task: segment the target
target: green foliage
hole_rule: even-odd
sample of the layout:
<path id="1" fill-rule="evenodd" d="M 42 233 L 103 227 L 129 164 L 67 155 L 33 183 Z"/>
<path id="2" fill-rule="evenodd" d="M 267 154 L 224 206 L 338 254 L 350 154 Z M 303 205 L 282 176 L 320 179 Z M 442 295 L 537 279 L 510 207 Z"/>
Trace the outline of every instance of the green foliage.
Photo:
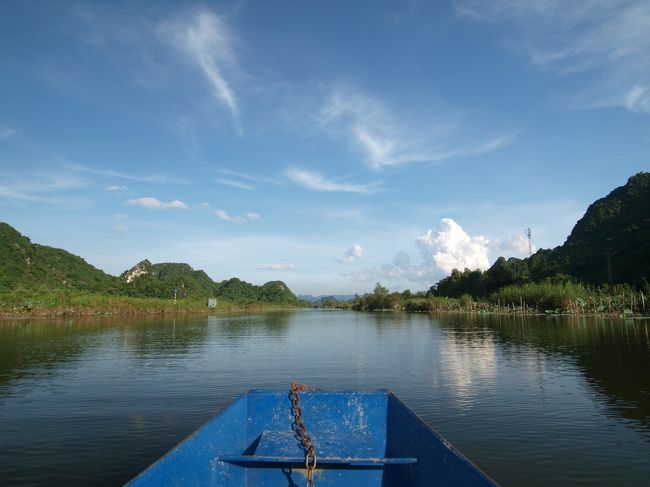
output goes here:
<path id="1" fill-rule="evenodd" d="M 271 281 L 264 284 L 260 289 L 260 300 L 264 302 L 278 304 L 287 304 L 294 305 L 298 304 L 298 299 L 282 281 Z"/>
<path id="2" fill-rule="evenodd" d="M 26 288 L 41 287 L 52 289 L 66 288 L 81 291 L 104 292 L 113 292 L 119 283 L 118 279 L 105 273 L 89 264 L 81 258 L 63 250 L 31 243 L 30 240 L 5 223 L 0 223 L 0 292 L 8 292 L 22 286 Z"/>
<path id="3" fill-rule="evenodd" d="M 63 250 L 34 244 L 6 223 L 0 223 L 0 295 L 5 295 L 5 301 L 21 309 L 36 306 L 65 307 L 72 296 L 86 294 L 93 295 L 120 296 L 126 298 L 167 300 L 171 303 L 175 290 L 177 290 L 177 306 L 183 302 L 202 303 L 204 308 L 207 297 L 219 297 L 221 302 L 260 303 L 295 306 L 301 303 L 282 281 L 271 281 L 260 287 L 235 278 L 216 283 L 204 271 L 196 270 L 184 263 L 168 263 L 152 264 L 146 259 L 118 277 L 109 275 L 87 263 L 83 259 Z M 47 297 L 40 300 L 39 295 Z"/>
<path id="4" fill-rule="evenodd" d="M 149 298 L 126 296 L 112 296 L 105 294 L 92 293 L 62 289 L 36 288 L 31 289 L 19 288 L 7 293 L 0 293 L 0 314 L 18 315 L 23 314 L 39 316 L 75 316 L 125 314 L 151 314 L 183 312 L 205 312 L 207 308 L 205 299 L 182 299 L 175 302 L 169 299 Z M 210 311 L 234 311 L 271 309 L 282 306 L 268 303 L 239 301 L 235 302 L 220 298 L 216 307 Z"/>
<path id="5" fill-rule="evenodd" d="M 576 283 L 547 280 L 539 283 L 528 283 L 521 285 L 513 285 L 504 287 L 493 293 L 489 297 L 489 301 L 493 303 L 501 303 L 504 305 L 525 306 L 538 311 L 550 309 L 559 309 L 563 310 L 569 308 L 570 303 L 578 299 L 584 300 L 590 295 L 590 291 L 584 286 Z"/>
<path id="6" fill-rule="evenodd" d="M 177 299 L 196 299 L 216 296 L 218 286 L 202 271 L 196 271 L 186 263 L 169 263 L 151 264 L 148 260 L 144 260 L 121 275 L 120 294 L 136 297 L 172 298 L 175 290 L 177 290 Z M 126 281 L 131 274 L 131 282 Z"/>
<path id="7" fill-rule="evenodd" d="M 416 312 L 457 311 L 487 313 L 567 313 L 571 314 L 588 313 L 603 313 L 620 315 L 639 314 L 646 314 L 650 307 L 647 301 L 647 293 L 640 292 L 627 285 L 615 285 L 611 297 L 607 286 L 593 287 L 582 284 L 567 276 L 560 276 L 556 278 L 550 278 L 538 283 L 531 282 L 503 287 L 483 298 L 475 299 L 471 294 L 464 294 L 457 298 L 453 298 L 421 293 L 412 294 L 409 290 L 402 293 L 391 292 L 382 286 L 377 285 L 373 293 L 355 297 L 348 305 L 352 309 L 360 311 L 401 311 Z M 344 304 L 339 302 L 336 308 L 345 308 Z"/>

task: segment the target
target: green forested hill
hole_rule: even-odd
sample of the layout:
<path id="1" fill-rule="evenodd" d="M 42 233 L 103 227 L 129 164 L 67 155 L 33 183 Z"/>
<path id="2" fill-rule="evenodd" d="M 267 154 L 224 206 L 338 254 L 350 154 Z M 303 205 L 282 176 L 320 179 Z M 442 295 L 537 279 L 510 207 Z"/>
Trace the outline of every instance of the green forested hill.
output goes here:
<path id="1" fill-rule="evenodd" d="M 650 173 L 642 172 L 630 178 L 627 183 L 590 205 L 583 218 L 578 221 L 564 245 L 554 251 L 550 259 L 560 270 L 565 265 L 565 272 L 587 282 L 602 283 L 607 281 L 607 252 L 611 252 L 613 281 L 640 285 L 643 278 L 650 279 Z"/>
<path id="2" fill-rule="evenodd" d="M 122 281 L 121 289 L 124 293 L 132 296 L 165 298 L 173 295 L 173 290 L 177 289 L 179 298 L 191 297 L 196 298 L 214 296 L 225 298 L 234 301 L 257 301 L 276 304 L 298 304 L 298 299 L 282 281 L 273 281 L 259 286 L 234 278 L 216 283 L 202 270 L 195 270 L 187 264 L 181 263 L 169 263 L 151 264 L 148 260 L 144 260 L 121 275 Z"/>
<path id="3" fill-rule="evenodd" d="M 278 304 L 298 304 L 298 299 L 282 281 L 274 281 L 258 286 L 234 278 L 217 283 L 201 270 L 195 270 L 186 263 L 165 263 L 153 264 L 146 259 L 118 277 L 107 274 L 89 264 L 81 258 L 61 249 L 34 244 L 8 224 L 0 222 L 0 293 L 6 293 L 21 289 L 27 291 L 67 289 L 95 293 L 148 298 L 171 299 L 175 288 L 179 299 L 189 298 L 200 299 L 211 297 L 220 297 L 235 301 L 251 301 Z"/>
<path id="4" fill-rule="evenodd" d="M 186 263 L 167 263 L 151 264 L 148 260 L 144 260 L 121 275 L 121 293 L 137 297 L 150 297 L 167 298 L 173 295 L 173 290 L 177 289 L 178 298 L 203 298 L 217 295 L 217 286 L 203 270 L 196 271 Z"/>
<path id="5" fill-rule="evenodd" d="M 567 274 L 587 283 L 602 284 L 608 281 L 607 253 L 611 255 L 613 282 L 641 286 L 644 279 L 650 279 L 650 172 L 641 172 L 629 178 L 626 184 L 615 189 L 606 196 L 596 201 L 589 206 L 584 216 L 578 221 L 564 244 L 551 250 L 542 249 L 528 259 L 523 260 L 534 280 L 550 277 L 560 274 Z"/>
<path id="6" fill-rule="evenodd" d="M 53 289 L 63 288 L 95 292 L 108 292 L 115 289 L 118 285 L 118 279 L 105 273 L 89 264 L 83 259 L 64 250 L 32 243 L 28 238 L 23 236 L 7 223 L 0 223 L 0 292 L 5 292 L 13 290 L 19 287 L 28 288 L 41 287 Z"/>

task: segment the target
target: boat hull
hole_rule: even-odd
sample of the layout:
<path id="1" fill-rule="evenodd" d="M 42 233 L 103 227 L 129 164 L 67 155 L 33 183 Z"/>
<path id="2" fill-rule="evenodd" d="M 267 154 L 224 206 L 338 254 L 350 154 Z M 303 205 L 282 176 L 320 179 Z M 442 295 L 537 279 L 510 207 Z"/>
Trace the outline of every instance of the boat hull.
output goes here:
<path id="1" fill-rule="evenodd" d="M 494 482 L 423 422 L 389 390 L 371 391 L 309 391 L 300 393 L 304 420 L 315 447 L 318 461 L 314 480 L 318 487 L 351 485 L 362 486 L 495 486 Z M 305 485 L 304 450 L 292 427 L 291 403 L 287 392 L 253 390 L 245 393 L 223 411 L 128 484 L 135 487 L 158 485 L 266 486 Z"/>

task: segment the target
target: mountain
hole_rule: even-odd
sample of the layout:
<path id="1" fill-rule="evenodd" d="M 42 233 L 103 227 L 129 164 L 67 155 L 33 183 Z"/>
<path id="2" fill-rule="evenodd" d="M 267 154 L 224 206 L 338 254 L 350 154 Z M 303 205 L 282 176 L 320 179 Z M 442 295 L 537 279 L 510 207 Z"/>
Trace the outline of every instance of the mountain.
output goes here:
<path id="1" fill-rule="evenodd" d="M 68 289 L 89 292 L 140 297 L 171 298 L 176 290 L 178 299 L 189 298 L 201 299 L 209 297 L 221 297 L 235 301 L 256 301 L 268 303 L 296 305 L 300 302 L 286 284 L 280 281 L 272 281 L 259 286 L 234 278 L 216 283 L 203 270 L 195 270 L 187 263 L 164 263 L 152 264 L 147 258 L 116 278 L 94 267 L 81 258 L 66 251 L 33 243 L 8 224 L 0 222 L 0 293 L 22 288 L 27 290 L 50 289 Z"/>
<path id="2" fill-rule="evenodd" d="M 22 235 L 8 224 L 0 222 L 0 292 L 7 292 L 20 287 L 26 288 L 43 287 L 54 289 L 63 288 L 94 292 L 114 292 L 119 283 L 116 277 L 107 274 L 89 264 L 83 259 L 64 250 L 32 243 L 29 238 Z"/>
<path id="3" fill-rule="evenodd" d="M 203 298 L 217 295 L 218 285 L 202 270 L 195 270 L 186 263 L 165 263 L 153 264 L 145 259 L 120 275 L 122 292 L 130 296 L 166 298 L 173 296 L 175 288 L 178 298 Z"/>
<path id="4" fill-rule="evenodd" d="M 556 248 L 548 259 L 556 268 L 587 282 L 602 283 L 607 281 L 607 254 L 611 256 L 612 272 L 614 282 L 626 282 L 631 284 L 640 285 L 643 279 L 650 279 L 650 172 L 641 172 L 630 178 L 627 183 L 590 205 L 585 214 L 576 224 L 563 246 Z"/>
<path id="5" fill-rule="evenodd" d="M 186 263 L 166 263 L 152 264 L 145 259 L 127 271 L 121 274 L 123 292 L 131 296 L 154 297 L 164 298 L 172 296 L 176 288 L 178 298 L 202 298 L 214 296 L 228 299 L 234 301 L 258 301 L 276 304 L 298 304 L 298 300 L 285 283 L 278 281 L 272 281 L 259 286 L 234 278 L 216 283 L 203 270 L 195 270 Z"/>
<path id="6" fill-rule="evenodd" d="M 587 283 L 602 284 L 608 282 L 608 254 L 611 261 L 613 283 L 628 283 L 640 287 L 645 279 L 650 279 L 650 197 L 650 172 L 641 172 L 629 178 L 626 184 L 613 190 L 606 196 L 597 200 L 589 206 L 585 214 L 576 224 L 564 244 L 551 250 L 541 249 L 528 259 L 508 259 L 510 266 L 520 266 L 523 262 L 532 279 L 537 280 L 562 274 L 567 274 Z"/>

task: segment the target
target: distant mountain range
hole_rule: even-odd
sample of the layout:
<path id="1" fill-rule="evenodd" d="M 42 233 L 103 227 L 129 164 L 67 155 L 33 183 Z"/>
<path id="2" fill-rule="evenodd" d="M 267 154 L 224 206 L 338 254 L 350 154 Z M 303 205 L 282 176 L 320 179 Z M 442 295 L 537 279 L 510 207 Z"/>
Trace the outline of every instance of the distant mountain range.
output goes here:
<path id="1" fill-rule="evenodd" d="M 0 222 L 0 292 L 10 292 L 17 289 L 35 290 L 41 288 L 74 290 L 98 293 L 142 297 L 170 298 L 176 289 L 178 298 L 202 298 L 214 296 L 237 300 L 246 300 L 280 304 L 298 304 L 299 300 L 284 282 L 272 281 L 259 286 L 234 278 L 215 283 L 203 270 L 195 270 L 186 263 L 167 263 L 153 264 L 146 259 L 118 277 L 110 275 L 88 264 L 85 260 L 66 251 L 33 243 L 8 224 Z"/>
<path id="2" fill-rule="evenodd" d="M 348 294 L 338 294 L 336 295 L 316 295 L 318 296 L 310 295 L 298 295 L 299 299 L 309 302 L 313 304 L 317 304 L 321 303 L 326 300 L 348 301 L 354 298 L 354 295 Z"/>

